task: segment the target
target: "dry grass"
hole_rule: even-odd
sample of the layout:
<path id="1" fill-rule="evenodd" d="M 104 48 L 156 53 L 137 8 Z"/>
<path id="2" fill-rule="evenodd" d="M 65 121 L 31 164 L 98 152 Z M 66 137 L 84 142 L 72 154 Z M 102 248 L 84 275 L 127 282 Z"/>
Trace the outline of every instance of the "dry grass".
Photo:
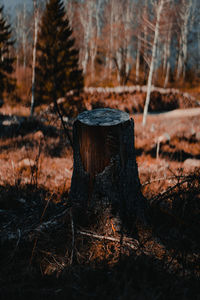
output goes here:
<path id="1" fill-rule="evenodd" d="M 195 117 L 187 119 L 164 120 L 149 117 L 145 132 L 141 125 L 141 116 L 135 116 L 135 140 L 137 159 L 143 194 L 151 204 L 149 212 L 150 224 L 147 228 L 137 223 L 136 232 L 123 237 L 113 229 L 112 220 L 107 211 L 103 210 L 97 215 L 91 215 L 85 222 L 84 229 L 81 215 L 71 215 L 68 195 L 72 169 L 72 152 L 63 133 L 59 122 L 49 119 L 45 126 L 19 130 L 17 134 L 9 137 L 3 136 L 0 140 L 0 160 L 1 164 L 0 175 L 0 202 L 1 226 L 0 235 L 1 239 L 0 260 L 1 267 L 0 276 L 0 297 L 11 299 L 33 298 L 86 299 L 198 299 L 200 295 L 199 286 L 199 221 L 198 217 L 200 210 L 199 203 L 200 197 L 199 170 L 185 169 L 184 160 L 188 157 L 199 158 L 199 143 L 194 134 L 199 131 L 199 119 Z M 156 158 L 157 138 L 165 133 L 169 133 L 170 141 L 163 141 L 160 146 L 159 158 Z M 27 110 L 16 107 L 14 111 L 8 107 L 0 112 L 21 112 L 27 116 Z M 73 221 L 76 229 L 73 233 Z"/>

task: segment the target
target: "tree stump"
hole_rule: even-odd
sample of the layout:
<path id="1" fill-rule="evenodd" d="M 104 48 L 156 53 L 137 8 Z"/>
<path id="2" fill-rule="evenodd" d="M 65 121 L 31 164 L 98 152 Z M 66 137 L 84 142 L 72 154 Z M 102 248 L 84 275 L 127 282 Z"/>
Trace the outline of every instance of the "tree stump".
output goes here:
<path id="1" fill-rule="evenodd" d="M 127 113 L 114 109 L 104 108 L 84 112 L 79 115 L 73 126 L 74 166 L 70 194 L 70 199 L 75 207 L 81 207 L 82 211 L 95 210 L 100 208 L 111 207 L 113 213 L 120 217 L 121 221 L 127 223 L 133 222 L 137 219 L 144 220 L 144 213 L 146 206 L 146 202 L 140 190 L 140 184 L 134 146 L 134 123 Z"/>

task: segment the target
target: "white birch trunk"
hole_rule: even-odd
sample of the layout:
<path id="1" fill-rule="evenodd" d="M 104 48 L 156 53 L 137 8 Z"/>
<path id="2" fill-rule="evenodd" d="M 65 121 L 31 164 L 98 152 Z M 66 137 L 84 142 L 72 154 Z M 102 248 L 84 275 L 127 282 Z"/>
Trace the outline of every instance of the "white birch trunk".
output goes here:
<path id="1" fill-rule="evenodd" d="M 84 39 L 84 43 L 81 53 L 82 51 L 82 64 L 83 74 L 85 75 L 87 70 L 87 66 L 89 57 L 89 40 L 91 33 L 91 16 L 89 6 L 90 2 L 86 2 L 86 7 L 81 7 L 82 9 L 80 12 L 80 20 L 83 27 Z"/>
<path id="2" fill-rule="evenodd" d="M 192 0 L 184 0 L 180 11 L 180 20 L 182 24 L 181 27 L 180 33 L 180 37 L 179 48 L 180 46 L 179 52 L 177 70 L 176 79 L 178 80 L 182 74 L 183 80 L 185 77 L 186 68 L 188 49 L 188 40 L 189 26 L 192 26 L 193 16 L 190 19 L 192 6 L 193 5 Z"/>
<path id="3" fill-rule="evenodd" d="M 200 27 L 199 25 L 198 38 L 198 51 L 199 55 L 198 56 L 198 68 L 200 71 Z"/>
<path id="4" fill-rule="evenodd" d="M 167 33 L 167 37 L 168 38 L 164 39 L 164 46 L 163 44 L 164 50 L 163 65 L 163 72 L 165 72 L 167 68 L 167 63 L 170 55 L 171 39 L 172 22 L 171 20 L 170 20 L 168 21 L 170 22 Z"/>
<path id="5" fill-rule="evenodd" d="M 120 50 L 118 50 L 116 54 L 116 58 L 117 72 L 117 79 L 119 84 L 121 84 L 121 73 L 120 71 L 122 67 L 122 56 L 120 52 Z"/>
<path id="6" fill-rule="evenodd" d="M 113 0 L 111 0 L 111 9 L 110 24 L 110 40 L 109 55 L 109 77 L 111 76 L 113 64 L 112 58 L 113 44 L 113 16 L 114 18 L 113 9 L 114 9 Z"/>
<path id="7" fill-rule="evenodd" d="M 118 1 L 114 3 L 116 4 L 112 10 L 111 14 L 113 21 L 113 30 L 112 34 L 113 38 L 113 48 L 111 49 L 112 53 L 112 60 L 115 64 L 117 73 L 117 80 L 120 85 L 125 85 L 128 79 L 131 67 L 131 40 L 132 36 L 131 31 L 132 33 L 131 22 L 131 7 L 130 2 L 126 0 L 122 3 Z M 124 12 L 122 15 L 122 11 Z"/>
<path id="8" fill-rule="evenodd" d="M 178 57 L 177 70 L 176 76 L 176 80 L 179 80 L 181 74 L 183 69 L 183 62 L 182 51 L 183 50 L 179 49 Z M 183 44 L 182 43 L 182 39 L 180 37 L 179 41 L 179 45 Z M 180 45 L 179 47 L 181 47 Z"/>
<path id="9" fill-rule="evenodd" d="M 100 11 L 102 0 L 98 0 L 97 3 L 96 11 L 95 16 L 96 20 L 97 32 L 97 38 L 101 37 L 100 36 L 101 31 L 100 28 Z"/>
<path id="10" fill-rule="evenodd" d="M 139 82 L 140 70 L 140 57 L 141 45 L 141 41 L 138 33 L 137 47 L 137 51 L 136 62 L 136 80 L 137 84 Z"/>
<path id="11" fill-rule="evenodd" d="M 147 57 L 148 48 L 147 44 L 148 45 L 147 39 L 148 37 L 147 30 L 148 32 L 147 27 L 147 26 L 144 22 L 144 57 Z M 148 0 L 145 0 L 145 7 L 143 16 L 147 19 L 147 14 L 148 14 L 147 10 L 148 4 Z M 146 70 L 146 65 L 144 64 L 143 68 L 145 73 L 147 72 L 145 72 Z"/>
<path id="12" fill-rule="evenodd" d="M 84 76 L 86 73 L 88 60 L 89 56 L 88 52 L 88 48 L 89 47 L 85 46 L 85 51 L 84 56 L 82 62 L 82 67 Z"/>
<path id="13" fill-rule="evenodd" d="M 127 51 L 126 60 L 125 64 L 126 64 L 125 70 L 127 79 L 129 76 L 129 75 L 131 68 L 131 62 L 130 64 L 131 58 L 131 53 L 130 40 L 127 46 Z"/>
<path id="14" fill-rule="evenodd" d="M 18 12 L 17 14 L 17 18 L 16 31 L 17 39 L 19 39 L 20 33 L 20 29 L 19 31 L 20 25 L 19 27 L 20 21 L 20 17 Z M 19 45 L 16 50 L 16 75 L 18 74 L 19 66 Z"/>
<path id="15" fill-rule="evenodd" d="M 156 55 L 157 43 L 159 35 L 159 29 L 160 19 L 164 3 L 164 0 L 160 0 L 160 1 L 157 8 L 157 18 L 156 22 L 154 38 L 152 50 L 152 54 L 150 66 L 149 74 L 148 78 L 147 91 L 146 99 L 143 114 L 143 121 L 142 123 L 145 127 L 148 110 L 150 100 L 151 88 L 153 75 L 154 67 L 156 59 Z"/>
<path id="16" fill-rule="evenodd" d="M 100 20 L 99 16 L 100 10 L 101 0 L 96 1 L 98 2 L 91 2 L 91 8 L 90 6 L 91 12 L 91 16 L 93 17 L 94 15 L 94 23 L 91 18 L 92 25 L 91 28 L 92 32 L 91 36 L 90 49 L 91 68 L 91 78 L 94 79 L 95 75 L 95 61 L 97 53 L 97 49 L 98 45 L 97 42 L 100 36 Z"/>
<path id="17" fill-rule="evenodd" d="M 183 57 L 183 71 L 182 69 L 183 78 L 185 78 L 186 66 L 187 58 L 187 54 L 188 44 L 187 46 L 188 40 L 188 24 L 186 24 L 184 25 L 183 36 L 183 43 L 182 45 L 183 49 L 182 47 Z M 188 20 L 189 16 L 188 14 L 186 17 L 186 20 Z"/>
<path id="18" fill-rule="evenodd" d="M 32 117 L 34 113 L 35 101 L 35 76 L 36 58 L 36 50 L 37 44 L 38 32 L 39 14 L 38 8 L 37 5 L 37 0 L 33 0 L 34 6 L 34 37 L 33 54 L 32 71 L 32 88 L 31 105 L 31 109 L 30 114 Z"/>
<path id="19" fill-rule="evenodd" d="M 95 75 L 95 60 L 97 51 L 96 42 L 96 38 L 94 37 L 92 38 L 95 40 L 91 41 L 90 50 L 91 68 L 90 66 L 91 76 L 91 78 L 94 79 Z"/>
<path id="20" fill-rule="evenodd" d="M 167 67 L 167 58 L 168 60 L 167 47 L 168 47 L 167 42 L 164 44 L 164 46 L 163 53 L 164 51 L 163 56 L 163 67 L 162 65 L 163 72 L 165 72 Z"/>
<path id="21" fill-rule="evenodd" d="M 169 81 L 170 66 L 170 63 L 168 59 L 167 65 L 165 79 L 164 84 L 164 88 L 166 88 Z"/>
<path id="22" fill-rule="evenodd" d="M 164 47 L 165 51 L 164 64 L 163 62 L 164 67 L 163 65 L 163 71 L 165 72 L 164 89 L 167 85 L 169 80 L 170 64 L 170 61 L 169 61 L 171 53 L 171 43 L 172 27 L 172 23 L 170 23 L 168 31 L 167 40 Z"/>
<path id="23" fill-rule="evenodd" d="M 26 66 L 26 5 L 24 2 L 23 11 L 23 33 L 22 37 L 23 53 L 23 67 L 25 70 Z"/>
<path id="24" fill-rule="evenodd" d="M 128 78 L 130 70 L 131 70 L 131 36 L 130 34 L 131 30 L 130 25 L 131 27 L 131 15 L 132 13 L 129 1 L 127 4 L 126 13 L 126 18 L 124 22 L 125 23 L 124 27 L 125 26 L 126 39 L 125 44 L 126 50 L 125 65 L 125 69 L 126 77 Z"/>

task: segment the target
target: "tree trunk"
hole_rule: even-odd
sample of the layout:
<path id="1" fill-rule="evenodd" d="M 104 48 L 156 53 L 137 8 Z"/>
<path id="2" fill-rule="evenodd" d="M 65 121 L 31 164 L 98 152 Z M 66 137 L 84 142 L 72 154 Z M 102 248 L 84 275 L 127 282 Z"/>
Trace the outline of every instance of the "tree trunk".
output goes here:
<path id="1" fill-rule="evenodd" d="M 164 0 L 160 0 L 160 3 L 158 4 L 157 13 L 157 17 L 155 29 L 154 40 L 152 48 L 152 54 L 150 68 L 148 78 L 147 88 L 147 92 L 144 109 L 143 114 L 143 119 L 142 123 L 144 127 L 146 125 L 146 121 L 148 110 L 150 100 L 152 81 L 155 63 L 156 61 L 156 56 L 157 44 L 159 36 L 159 31 L 160 19 L 164 3 Z"/>
<path id="2" fill-rule="evenodd" d="M 110 207 L 115 214 L 119 217 L 123 225 L 133 225 L 136 220 L 145 221 L 144 213 L 146 206 L 145 200 L 140 190 L 140 184 L 134 146 L 134 123 L 127 113 L 112 109 L 106 108 L 104 109 L 96 109 L 92 111 L 87 111 L 80 114 L 74 124 L 73 130 L 74 148 L 74 167 L 70 194 L 70 198 L 74 207 L 81 207 L 82 211 L 93 210 L 97 210 L 100 208 Z"/>
<path id="3" fill-rule="evenodd" d="M 34 8 L 34 37 L 33 54 L 32 71 L 32 87 L 31 104 L 30 115 L 33 116 L 35 107 L 35 76 L 36 58 L 36 50 L 38 34 L 38 29 L 39 17 L 39 13 L 37 5 L 37 1 L 35 0 L 33 0 Z"/>
<path id="4" fill-rule="evenodd" d="M 26 29 L 26 5 L 24 2 L 23 13 L 23 34 L 22 38 L 23 52 L 23 67 L 25 71 L 26 65 L 26 56 L 27 52 L 26 54 L 27 46 L 27 38 L 26 34 L 27 36 Z"/>
<path id="5" fill-rule="evenodd" d="M 140 82 L 139 81 L 140 71 L 140 62 L 141 42 L 139 35 L 138 33 L 137 49 L 136 64 L 136 83 Z"/>

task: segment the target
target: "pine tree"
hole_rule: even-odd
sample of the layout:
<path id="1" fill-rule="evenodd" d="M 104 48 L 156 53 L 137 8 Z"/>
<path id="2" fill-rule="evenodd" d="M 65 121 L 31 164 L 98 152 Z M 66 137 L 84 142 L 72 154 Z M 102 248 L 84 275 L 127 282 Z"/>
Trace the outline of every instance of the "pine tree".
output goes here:
<path id="1" fill-rule="evenodd" d="M 0 9 L 0 100 L 4 100 L 3 99 L 4 92 L 11 92 L 14 88 L 15 87 L 14 80 L 10 75 L 11 75 L 14 69 L 13 68 L 14 59 L 12 56 L 11 58 L 10 49 L 14 42 L 11 39 L 11 32 L 10 25 L 7 24 L 6 20 L 3 16 L 3 6 L 1 6 Z"/>
<path id="2" fill-rule="evenodd" d="M 59 98 L 65 96 L 66 92 L 73 90 L 80 90 L 83 85 L 82 71 L 78 67 L 78 57 L 79 53 L 77 49 L 74 48 L 75 41 L 72 37 L 72 29 L 70 28 L 68 19 L 67 19 L 63 3 L 61 0 L 48 0 L 42 19 L 38 36 L 37 51 L 36 85 L 36 101 L 38 105 L 41 102 L 46 102 L 48 103 L 54 101 Z"/>

